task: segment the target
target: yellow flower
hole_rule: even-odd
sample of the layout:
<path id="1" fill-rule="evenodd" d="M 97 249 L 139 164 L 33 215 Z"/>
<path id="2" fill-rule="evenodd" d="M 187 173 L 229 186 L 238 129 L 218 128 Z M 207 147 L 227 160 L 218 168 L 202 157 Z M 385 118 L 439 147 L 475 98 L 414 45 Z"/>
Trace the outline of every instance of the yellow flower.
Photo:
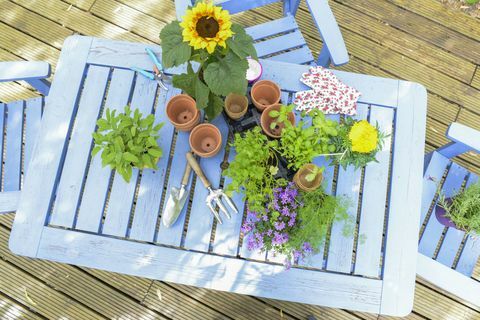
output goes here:
<path id="1" fill-rule="evenodd" d="M 226 48 L 226 40 L 232 36 L 230 16 L 229 12 L 211 3 L 204 3 L 200 2 L 194 7 L 188 10 L 187 11 L 180 25 L 183 29 L 182 33 L 184 42 L 189 42 L 189 45 L 196 49 L 206 49 L 210 54 L 213 53 L 217 45 Z"/>
<path id="2" fill-rule="evenodd" d="M 348 136 L 352 144 L 352 151 L 362 153 L 369 153 L 376 149 L 378 141 L 378 133 L 377 129 L 365 120 L 357 122 L 351 128 Z"/>

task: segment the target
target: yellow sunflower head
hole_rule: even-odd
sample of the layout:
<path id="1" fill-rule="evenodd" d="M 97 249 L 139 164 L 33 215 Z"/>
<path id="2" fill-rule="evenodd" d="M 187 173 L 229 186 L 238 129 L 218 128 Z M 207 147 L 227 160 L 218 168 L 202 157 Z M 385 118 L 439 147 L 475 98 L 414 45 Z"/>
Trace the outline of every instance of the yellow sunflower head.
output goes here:
<path id="1" fill-rule="evenodd" d="M 348 136 L 351 142 L 352 146 L 352 151 L 362 153 L 369 153 L 373 151 L 377 148 L 378 138 L 378 133 L 377 129 L 373 126 L 366 120 L 361 121 L 357 122 L 351 128 Z"/>
<path id="2" fill-rule="evenodd" d="M 213 53 L 217 45 L 224 47 L 226 47 L 226 40 L 232 36 L 230 15 L 228 11 L 221 8 L 210 3 L 204 3 L 200 2 L 195 6 L 187 11 L 180 25 L 183 29 L 182 33 L 184 42 L 189 42 L 189 45 L 196 49 L 206 49 L 210 54 Z"/>

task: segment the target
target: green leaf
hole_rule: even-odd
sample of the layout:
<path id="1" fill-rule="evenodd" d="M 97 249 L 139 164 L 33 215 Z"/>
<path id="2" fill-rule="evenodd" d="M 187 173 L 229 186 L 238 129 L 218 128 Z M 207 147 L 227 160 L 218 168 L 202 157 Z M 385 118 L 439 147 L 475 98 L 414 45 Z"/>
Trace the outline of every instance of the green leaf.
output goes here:
<path id="1" fill-rule="evenodd" d="M 218 62 L 212 62 L 204 69 L 204 80 L 212 92 L 217 95 L 226 96 L 231 93 L 245 94 L 247 87 L 246 72 L 248 68 L 248 63 L 246 59 L 242 59 L 232 52 L 230 50 L 224 58 L 218 60 Z"/>
<path id="2" fill-rule="evenodd" d="M 123 154 L 123 158 L 128 161 L 131 162 L 135 163 L 139 161 L 138 157 L 129 152 L 124 152 Z"/>
<path id="3" fill-rule="evenodd" d="M 101 150 L 101 146 L 96 146 L 92 149 L 91 156 L 93 157 Z"/>
<path id="4" fill-rule="evenodd" d="M 155 158 L 163 156 L 162 155 L 162 151 L 158 149 L 153 148 L 149 148 L 151 149 L 148 149 L 148 154 L 152 155 L 151 156 L 155 157 Z"/>
<path id="5" fill-rule="evenodd" d="M 207 109 L 206 107 L 205 111 L 207 116 L 210 121 L 214 119 L 222 112 L 224 103 L 223 99 L 215 95 L 211 92 L 210 92 Z"/>
<path id="6" fill-rule="evenodd" d="M 196 104 L 198 109 L 203 109 L 207 107 L 208 103 L 209 96 L 210 90 L 206 84 L 197 77 L 196 78 L 194 82 L 195 84 L 195 93 L 194 98 L 195 96 Z"/>
<path id="7" fill-rule="evenodd" d="M 178 21 L 174 21 L 162 28 L 160 35 L 162 50 L 162 63 L 165 68 L 170 68 L 174 66 L 178 66 L 188 61 L 191 55 L 192 49 L 187 42 L 183 42 L 182 29 Z"/>
<path id="8" fill-rule="evenodd" d="M 251 36 L 246 33 L 245 29 L 241 26 L 237 24 L 232 24 L 232 28 L 231 28 L 234 33 L 233 37 L 229 38 L 226 42 L 228 48 L 229 48 L 240 58 L 245 58 L 249 56 L 257 60 L 257 53 L 255 48 L 253 44 L 253 40 Z"/>
<path id="9" fill-rule="evenodd" d="M 191 74 L 184 74 L 174 75 L 172 79 L 172 82 L 173 86 L 182 90 L 189 95 L 193 97 L 195 96 L 195 83 L 196 77 L 197 77 L 195 73 Z"/>
<path id="10" fill-rule="evenodd" d="M 269 112 L 269 116 L 275 118 L 275 117 L 279 117 L 280 113 L 280 112 L 276 110 L 272 110 Z"/>
<path id="11" fill-rule="evenodd" d="M 315 177 L 316 177 L 316 173 L 310 173 L 306 175 L 305 178 L 308 182 L 310 182 L 314 181 Z"/>

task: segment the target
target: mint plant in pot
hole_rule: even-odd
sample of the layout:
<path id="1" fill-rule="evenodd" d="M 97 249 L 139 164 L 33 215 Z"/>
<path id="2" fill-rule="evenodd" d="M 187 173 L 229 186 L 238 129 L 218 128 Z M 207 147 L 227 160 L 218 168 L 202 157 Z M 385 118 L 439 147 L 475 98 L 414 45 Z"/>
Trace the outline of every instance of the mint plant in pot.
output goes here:
<path id="1" fill-rule="evenodd" d="M 210 120 L 219 115 L 223 108 L 223 97 L 231 93 L 246 94 L 247 84 L 246 74 L 249 67 L 247 57 L 258 58 L 253 44 L 253 40 L 240 25 L 231 22 L 229 12 L 218 6 L 214 6 L 211 2 L 206 3 L 199 1 L 195 6 L 188 9 L 181 22 L 176 20 L 165 26 L 160 33 L 162 49 L 162 62 L 165 68 L 169 68 L 187 63 L 186 73 L 173 76 L 173 85 L 185 92 L 196 100 L 197 108 L 205 110 L 206 114 Z"/>
<path id="2" fill-rule="evenodd" d="M 480 235 L 480 182 L 477 182 L 472 184 L 456 194 L 452 197 L 446 197 L 444 193 L 440 192 L 436 207 L 435 208 L 435 214 L 439 222 L 448 227 L 453 227 L 473 235 Z"/>
<path id="3" fill-rule="evenodd" d="M 144 118 L 137 108 L 133 113 L 128 105 L 126 106 L 123 113 L 116 114 L 116 111 L 108 109 L 105 112 L 105 117 L 98 120 L 96 132 L 92 134 L 95 145 L 91 152 L 92 158 L 101 150 L 102 167 L 108 165 L 122 176 L 126 182 L 129 182 L 132 175 L 133 168 L 144 169 L 144 168 L 157 169 L 157 163 L 163 153 L 157 142 L 159 135 L 159 131 L 162 127 L 164 123 L 154 124 L 155 117 L 151 114 Z"/>

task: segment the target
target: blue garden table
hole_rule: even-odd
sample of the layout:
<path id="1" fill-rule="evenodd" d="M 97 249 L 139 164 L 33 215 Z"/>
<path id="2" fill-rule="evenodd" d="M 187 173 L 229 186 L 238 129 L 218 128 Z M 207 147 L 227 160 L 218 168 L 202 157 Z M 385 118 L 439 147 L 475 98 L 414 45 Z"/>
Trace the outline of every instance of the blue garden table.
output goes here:
<path id="1" fill-rule="evenodd" d="M 378 124 L 390 136 L 378 157 L 379 162 L 370 164 L 363 170 L 328 168 L 325 173 L 327 191 L 348 196 L 352 204 L 348 213 L 357 224 L 351 236 L 343 236 L 341 223 L 334 223 L 326 246 L 306 263 L 285 271 L 280 257 L 267 253 L 249 252 L 243 244 L 240 229 L 242 214 L 236 215 L 222 224 L 216 224 L 204 201 L 207 192 L 199 182 L 193 186 L 194 176 L 190 182 L 190 205 L 186 206 L 176 224 L 169 229 L 158 223 L 165 204 L 166 190 L 180 182 L 188 149 L 188 133 L 176 132 L 166 117 L 164 107 L 169 98 L 180 92 L 172 87 L 166 92 L 155 83 L 127 69 L 133 65 L 150 70 L 152 66 L 142 44 L 106 40 L 72 35 L 64 44 L 46 106 L 37 142 L 32 154 L 10 240 L 10 249 L 17 254 L 212 289 L 312 304 L 399 316 L 410 313 L 413 302 L 421 196 L 426 107 L 426 93 L 423 87 L 415 83 L 335 71 L 339 78 L 362 92 L 357 116 Z M 107 108 L 121 110 L 129 103 L 144 114 L 153 113 L 157 122 L 165 122 L 159 142 L 166 156 L 159 160 L 159 170 L 135 170 L 129 184 L 108 168 L 102 168 L 100 157 L 91 158 L 92 136 L 96 121 Z M 297 80 L 308 66 L 263 60 L 263 77 L 278 82 L 283 90 L 282 101 L 288 103 L 296 91 L 308 89 Z M 229 183 L 221 177 L 221 165 L 235 156 L 232 148 L 227 154 L 225 148 L 213 158 L 201 159 L 200 164 L 215 187 Z M 221 131 L 225 145 L 229 135 L 227 126 L 222 116 L 212 121 Z M 233 198 L 242 213 L 245 209 L 239 194 Z M 152 46 L 153 50 L 160 56 L 161 47 Z M 325 159 L 317 159 L 318 164 L 324 163 Z"/>

